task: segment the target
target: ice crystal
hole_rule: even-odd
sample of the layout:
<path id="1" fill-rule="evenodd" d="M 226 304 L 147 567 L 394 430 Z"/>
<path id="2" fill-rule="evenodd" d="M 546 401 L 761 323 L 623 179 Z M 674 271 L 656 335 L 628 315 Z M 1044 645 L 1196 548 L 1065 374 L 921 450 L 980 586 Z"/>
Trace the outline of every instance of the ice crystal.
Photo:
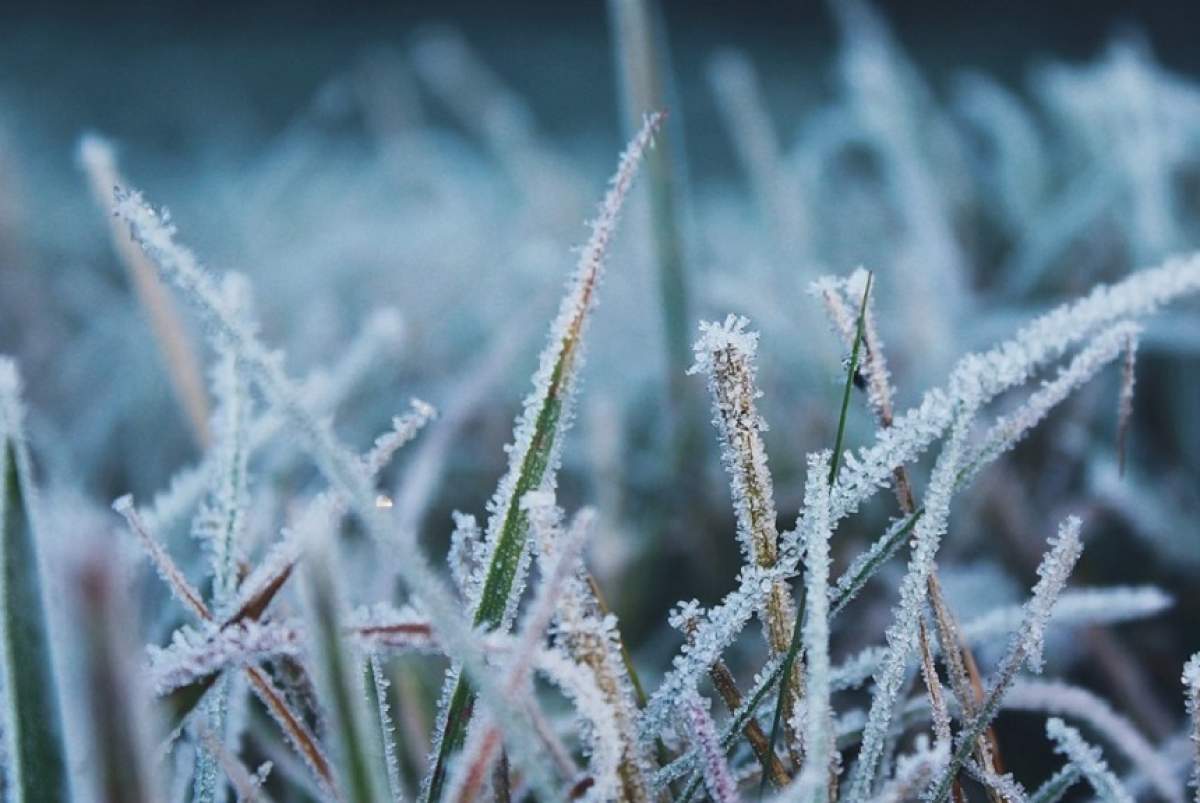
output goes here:
<path id="1" fill-rule="evenodd" d="M 1085 742 L 1077 730 L 1067 725 L 1059 718 L 1053 717 L 1047 720 L 1046 733 L 1056 744 L 1055 750 L 1077 766 L 1096 792 L 1100 799 L 1106 803 L 1133 803 L 1133 798 L 1110 770 L 1099 749 L 1092 746 Z"/>

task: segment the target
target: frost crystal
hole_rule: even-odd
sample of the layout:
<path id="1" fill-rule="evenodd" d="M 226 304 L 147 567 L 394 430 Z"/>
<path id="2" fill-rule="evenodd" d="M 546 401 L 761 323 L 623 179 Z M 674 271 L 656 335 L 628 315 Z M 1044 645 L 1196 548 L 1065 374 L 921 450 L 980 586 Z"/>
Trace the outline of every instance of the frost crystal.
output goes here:
<path id="1" fill-rule="evenodd" d="M 1099 286 L 1083 299 L 1057 308 L 1031 322 L 1013 338 L 985 352 L 964 356 L 953 370 L 946 386 L 927 392 L 918 406 L 896 417 L 893 426 L 879 431 L 874 445 L 859 450 L 855 459 L 845 461 L 833 497 L 833 518 L 835 523 L 854 511 L 877 490 L 887 485 L 895 467 L 912 461 L 952 423 L 957 405 L 976 406 L 986 403 L 1004 391 L 1027 380 L 1033 370 L 1104 327 L 1122 319 L 1147 315 L 1175 298 L 1200 289 L 1200 255 L 1170 259 L 1157 268 L 1141 271 L 1111 286 Z"/>
<path id="2" fill-rule="evenodd" d="M 1171 766 L 1125 716 L 1118 713 L 1104 700 L 1086 689 L 1056 681 L 1042 681 L 1029 679 L 1016 681 L 1005 698 L 1004 707 L 1008 709 L 1037 711 L 1050 714 L 1068 715 L 1083 721 L 1098 734 L 1126 755 L 1146 776 L 1158 794 L 1171 803 L 1183 803 L 1183 797 Z"/>
<path id="3" fill-rule="evenodd" d="M 1071 515 L 1061 524 L 1056 538 L 1050 540 L 1051 549 L 1038 567 L 1038 579 L 1026 608 L 1025 623 L 1020 637 L 1027 664 L 1036 672 L 1040 672 L 1043 664 L 1044 633 L 1054 605 L 1082 551 L 1080 536 L 1081 519 Z"/>
<path id="4" fill-rule="evenodd" d="M 688 374 L 703 373 L 707 375 L 713 403 L 713 422 L 720 434 L 723 462 L 730 476 L 731 490 L 738 522 L 738 533 L 745 560 L 767 568 L 775 563 L 778 549 L 774 498 L 771 478 L 761 434 L 767 427 L 757 410 L 756 399 L 762 395 L 755 384 L 758 333 L 745 331 L 750 322 L 744 317 L 729 315 L 723 323 L 703 322 L 700 326 L 701 335 L 694 345 L 695 362 Z"/>
<path id="5" fill-rule="evenodd" d="M 709 702 L 693 688 L 688 688 L 680 702 L 691 733 L 700 754 L 705 781 L 712 798 L 719 803 L 734 803 L 739 800 L 736 783 L 731 775 L 722 749 L 717 739 L 716 730 L 709 712 Z"/>
<path id="6" fill-rule="evenodd" d="M 926 499 L 926 512 L 916 526 L 908 569 L 900 586 L 900 600 L 896 607 L 892 624 L 887 631 L 888 650 L 875 674 L 876 689 L 872 701 L 858 761 L 851 777 L 851 799 L 866 799 L 882 754 L 897 696 L 904 679 L 909 656 L 916 645 L 919 618 L 924 610 L 927 582 L 941 538 L 947 528 L 951 496 L 970 419 L 969 414 L 960 414 L 952 434 L 935 466 Z"/>
<path id="7" fill-rule="evenodd" d="M 1046 733 L 1056 744 L 1056 752 L 1060 753 L 1077 766 L 1104 803 L 1134 803 L 1134 799 L 1110 770 L 1099 749 L 1092 746 L 1085 742 L 1077 730 L 1067 725 L 1059 718 L 1053 717 L 1047 720 Z"/>
<path id="8" fill-rule="evenodd" d="M 170 645 L 165 648 L 149 647 L 152 684 L 157 694 L 163 695 L 229 667 L 250 665 L 269 658 L 280 656 L 299 656 L 301 649 L 301 639 L 296 625 L 287 623 L 260 623 L 251 620 L 217 629 L 198 631 L 186 626 L 175 631 Z"/>
<path id="9" fill-rule="evenodd" d="M 805 496 L 805 587 L 806 599 L 803 635 L 807 673 L 805 691 L 804 734 L 805 764 L 798 782 L 813 793 L 804 799 L 821 801 L 826 799 L 828 790 L 828 774 L 835 750 L 832 728 L 831 687 L 829 648 L 829 608 L 828 585 L 830 566 L 829 476 L 831 455 L 827 450 L 809 455 Z"/>

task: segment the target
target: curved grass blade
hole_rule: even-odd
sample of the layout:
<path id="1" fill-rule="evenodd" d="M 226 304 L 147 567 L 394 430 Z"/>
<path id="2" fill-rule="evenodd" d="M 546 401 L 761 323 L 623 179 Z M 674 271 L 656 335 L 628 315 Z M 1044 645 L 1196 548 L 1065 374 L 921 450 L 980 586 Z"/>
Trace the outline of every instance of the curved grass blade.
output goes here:
<path id="1" fill-rule="evenodd" d="M 842 449 L 850 398 L 858 371 L 858 365 L 863 338 L 867 304 L 874 274 L 868 273 L 858 317 L 855 335 L 842 396 L 839 418 L 831 461 L 828 483 L 832 486 L 837 477 Z M 782 713 L 787 693 L 788 680 L 800 645 L 805 610 L 802 596 L 795 619 L 790 644 L 783 663 L 780 690 L 774 714 L 767 755 L 773 755 L 782 719 Z M 765 772 L 760 784 L 759 795 L 761 799 L 768 776 Z"/>
<path id="2" fill-rule="evenodd" d="M 0 632 L 3 660 L 5 771 L 10 801 L 65 801 L 67 797 L 65 753 L 47 620 L 43 603 L 36 534 L 31 513 L 32 480 L 20 424 L 19 381 L 15 364 L 0 357 Z"/>

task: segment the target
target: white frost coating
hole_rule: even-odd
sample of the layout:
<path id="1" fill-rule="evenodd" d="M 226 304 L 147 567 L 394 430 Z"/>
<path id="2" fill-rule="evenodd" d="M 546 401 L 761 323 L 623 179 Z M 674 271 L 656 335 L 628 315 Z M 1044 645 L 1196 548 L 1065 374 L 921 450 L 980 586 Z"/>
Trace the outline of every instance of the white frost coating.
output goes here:
<path id="1" fill-rule="evenodd" d="M 160 543 L 146 528 L 136 510 L 132 496 L 127 494 L 116 499 L 112 505 L 113 509 L 125 518 L 130 528 L 137 537 L 153 563 L 157 572 L 178 599 L 202 620 L 212 620 L 212 615 L 199 593 L 191 584 Z"/>
<path id="2" fill-rule="evenodd" d="M 1051 621 L 1062 626 L 1100 625 L 1151 617 L 1172 606 L 1173 600 L 1169 594 L 1154 586 L 1117 587 L 1107 588 L 1079 589 L 1063 592 L 1051 608 Z M 963 634 L 970 642 L 979 642 L 997 634 L 1011 632 L 1020 626 L 1023 615 L 1023 606 L 1009 606 L 984 614 L 963 626 Z"/>
<path id="3" fill-rule="evenodd" d="M 1055 626 L 1068 627 L 1110 624 L 1154 616 L 1172 605 L 1173 599 L 1160 589 L 1154 586 L 1083 589 L 1063 592 L 1051 608 L 1051 621 Z M 964 624 L 960 632 L 968 645 L 982 644 L 1020 629 L 1025 617 L 1025 605 L 1011 605 L 992 610 Z M 838 691 L 858 687 L 872 675 L 885 654 L 883 647 L 868 647 L 834 668 L 832 675 L 833 690 Z M 936 654 L 941 647 L 934 640 L 930 649 Z"/>
<path id="4" fill-rule="evenodd" d="M 247 577 L 241 582 L 239 594 L 229 608 L 230 615 L 243 610 L 253 602 L 259 600 L 273 587 L 281 583 L 292 570 L 300 556 L 300 544 L 287 530 L 282 538 L 274 543 Z"/>
<path id="5" fill-rule="evenodd" d="M 983 767 L 972 758 L 964 764 L 970 774 L 987 787 L 999 794 L 1000 798 L 1007 803 L 1027 803 L 1028 798 L 1025 789 L 1014 777 L 1011 773 L 997 773 Z"/>
<path id="6" fill-rule="evenodd" d="M 588 667 L 612 709 L 622 749 L 621 799 L 646 800 L 651 798 L 648 787 L 653 765 L 638 736 L 638 707 L 632 682 L 622 654 L 620 637 L 616 617 L 610 613 L 605 615 L 598 603 L 581 560 L 576 558 L 564 585 L 554 617 L 553 632 L 555 640 L 574 661 Z M 574 530 L 593 528 L 596 517 L 594 511 L 586 509 L 577 514 L 568 532 L 562 532 L 562 511 L 557 508 L 552 494 L 530 493 L 522 501 L 530 513 L 539 564 L 544 577 L 554 577 L 564 544 L 581 537 Z"/>
<path id="7" fill-rule="evenodd" d="M 1024 382 L 1037 367 L 1061 355 L 1067 348 L 1118 320 L 1146 315 L 1177 297 L 1200 290 L 1200 254 L 1172 258 L 1156 268 L 1141 271 L 1120 282 L 1096 287 L 1087 297 L 1047 312 L 1019 331 L 1015 337 L 983 353 L 966 355 L 958 362 L 945 386 L 927 392 L 918 406 L 896 417 L 893 426 L 879 431 L 875 443 L 845 460 L 833 493 L 833 519 L 835 524 L 858 508 L 861 503 L 889 483 L 893 468 L 912 461 L 952 423 L 956 403 L 983 404 L 1009 388 Z"/>
<path id="8" fill-rule="evenodd" d="M 534 436 L 542 413 L 553 400 L 558 406 L 549 449 L 539 485 L 541 489 L 553 489 L 561 455 L 563 435 L 570 425 L 577 372 L 581 361 L 585 333 L 608 252 L 625 199 L 632 185 L 641 161 L 663 120 L 661 112 L 646 117 L 641 129 L 624 151 L 596 218 L 591 222 L 589 239 L 582 250 L 556 317 L 550 326 L 547 345 L 540 354 L 538 368 L 533 378 L 533 389 L 523 402 L 523 410 L 514 430 L 513 442 L 507 448 L 509 455 L 508 467 L 488 505 L 485 566 L 491 566 L 507 520 L 515 512 L 517 484 L 534 446 Z M 528 550 L 522 546 L 522 553 L 499 630 L 507 631 L 524 587 L 524 575 L 528 565 Z"/>
<path id="9" fill-rule="evenodd" d="M 900 803 L 913 799 L 918 791 L 944 766 L 948 759 L 948 746 L 940 743 L 930 747 L 927 736 L 922 734 L 917 737 L 917 742 L 912 753 L 900 756 L 896 762 L 896 769 L 893 776 L 873 799 L 871 803 Z"/>
<path id="10" fill-rule="evenodd" d="M 1084 721 L 1097 733 L 1122 752 L 1142 771 L 1160 796 L 1171 803 L 1182 803 L 1183 796 L 1175 779 L 1172 767 L 1126 717 L 1118 713 L 1104 700 L 1086 689 L 1057 681 L 1044 681 L 1025 679 L 1015 681 L 1002 703 L 1005 709 L 1038 711 L 1050 714 L 1067 715 Z"/>
<path id="11" fill-rule="evenodd" d="M 403 799 L 400 764 L 394 737 L 394 726 L 390 712 L 390 705 L 388 699 L 388 689 L 391 685 L 381 666 L 377 655 L 373 654 L 368 658 L 377 706 L 377 713 L 387 773 L 387 778 L 391 800 L 395 803 L 400 803 Z"/>
<path id="12" fill-rule="evenodd" d="M 373 313 L 331 371 L 314 370 L 303 383 L 300 390 L 305 408 L 318 415 L 328 414 L 377 363 L 379 356 L 399 343 L 403 331 L 402 320 L 396 310 L 385 308 Z M 149 529 L 162 532 L 192 507 L 204 492 L 213 468 L 214 457 L 210 452 L 196 465 L 178 472 L 173 476 L 167 489 L 156 495 L 150 507 L 140 512 Z M 274 410 L 268 410 L 253 421 L 249 429 L 249 450 L 256 450 L 276 434 L 286 421 Z"/>
<path id="13" fill-rule="evenodd" d="M 1194 790 L 1196 803 L 1200 803 L 1200 653 L 1196 653 L 1185 664 L 1182 675 L 1186 698 L 1186 709 L 1191 719 L 1191 738 L 1195 752 L 1193 760 L 1193 770 L 1189 783 Z"/>
<path id="14" fill-rule="evenodd" d="M 479 526 L 475 516 L 457 511 L 452 512 L 454 526 L 451 536 L 448 561 L 452 577 L 462 597 L 473 610 L 477 606 L 480 587 L 474 580 L 479 579 L 484 553 L 484 547 Z"/>
<path id="15" fill-rule="evenodd" d="M 1023 611 L 1022 624 L 1012 635 L 982 704 L 977 712 L 962 728 L 951 762 L 950 771 L 941 777 L 935 787 L 931 787 L 926 799 L 940 803 L 948 797 L 954 771 L 965 763 L 976 743 L 997 713 L 1021 666 L 1025 663 L 1036 672 L 1041 672 L 1044 631 L 1054 604 L 1082 550 L 1079 534 L 1081 520 L 1070 515 L 1060 526 L 1056 536 L 1050 539 L 1051 548 L 1043 557 L 1037 570 L 1039 578 Z"/>
<path id="16" fill-rule="evenodd" d="M 1056 744 L 1055 750 L 1077 766 L 1104 803 L 1134 803 L 1134 799 L 1110 770 L 1099 749 L 1088 744 L 1081 736 L 1077 730 L 1067 725 L 1059 718 L 1053 717 L 1047 720 L 1046 733 Z"/>
<path id="17" fill-rule="evenodd" d="M 377 475 L 390 461 L 396 452 L 410 441 L 431 421 L 438 415 L 434 407 L 419 399 L 414 398 L 410 400 L 411 412 L 404 415 L 394 417 L 392 421 L 392 430 L 380 436 L 376 439 L 372 449 L 362 458 L 364 467 L 369 476 Z"/>
<path id="18" fill-rule="evenodd" d="M 536 669 L 558 685 L 571 701 L 575 710 L 587 725 L 581 729 L 586 741 L 590 772 L 595 784 L 584 794 L 583 800 L 599 803 L 619 798 L 620 785 L 619 768 L 622 756 L 622 742 L 615 711 L 598 685 L 595 677 L 587 668 L 571 660 L 557 650 L 540 650 L 535 661 Z"/>
<path id="19" fill-rule="evenodd" d="M 197 630 L 185 625 L 173 632 L 170 645 L 164 648 L 149 646 L 150 676 L 155 693 L 161 696 L 231 666 L 246 666 L 268 658 L 283 656 L 298 656 L 301 652 L 302 641 L 299 630 L 294 623 L 282 622 L 261 623 L 253 620 L 243 622 L 218 629 L 209 627 Z"/>
<path id="20" fill-rule="evenodd" d="M 773 485 L 761 433 L 768 429 L 758 411 L 755 401 L 762 395 L 756 384 L 756 358 L 758 333 L 746 331 L 749 321 L 744 317 L 728 315 L 723 323 L 701 322 L 699 338 L 693 346 L 695 361 L 688 374 L 704 373 L 707 377 L 713 408 L 713 422 L 718 432 L 723 462 L 730 479 L 731 494 L 737 521 L 737 531 L 744 563 L 771 570 L 780 563 L 780 541 L 777 527 Z M 790 593 L 785 583 L 780 579 L 773 582 L 759 612 L 766 641 L 773 655 L 788 651 L 794 624 L 794 611 Z M 790 566 L 797 562 L 794 539 L 789 538 L 783 545 L 789 549 L 782 562 Z M 794 680 L 798 686 L 801 682 L 798 664 Z"/>
<path id="21" fill-rule="evenodd" d="M 738 524 L 738 535 L 745 561 L 768 567 L 776 562 L 778 550 L 775 507 L 772 483 L 761 433 L 767 430 L 767 425 L 757 411 L 756 399 L 762 396 L 756 385 L 758 332 L 745 331 L 749 323 L 748 318 L 729 315 L 723 323 L 705 322 L 700 323 L 700 337 L 693 346 L 695 361 L 688 374 L 704 373 L 707 377 L 713 404 L 713 422 L 720 436 L 722 460 L 730 477 L 731 492 Z"/>
<path id="22" fill-rule="evenodd" d="M 554 617 L 570 580 L 576 575 L 580 553 L 594 517 L 590 511 L 582 511 L 569 531 L 543 545 L 542 580 L 524 618 L 503 671 L 502 690 L 516 704 L 527 692 L 531 674 L 546 638 L 546 631 Z M 500 742 L 498 728 L 490 719 L 476 722 L 471 728 L 454 776 L 450 782 L 448 800 L 465 800 L 478 794 L 479 787 L 470 785 L 481 783 L 494 762 Z M 553 495 L 547 492 L 529 492 L 521 501 L 522 510 L 554 509 Z M 617 733 L 616 745 L 619 756 L 621 742 Z M 533 745 L 524 745 L 519 749 L 532 749 Z M 564 654 L 563 660 L 571 662 Z M 541 790 L 551 793 L 555 790 Z"/>
<path id="23" fill-rule="evenodd" d="M 218 348 L 219 359 L 213 371 L 212 381 L 217 407 L 210 430 L 214 439 L 214 474 L 208 499 L 197 514 L 193 524 L 193 534 L 210 548 L 213 576 L 212 607 L 217 610 L 224 608 L 236 593 L 238 582 L 238 564 L 245 558 L 243 546 L 246 514 L 249 509 L 248 474 L 249 457 L 248 428 L 253 403 L 248 382 L 236 356 L 223 342 Z M 231 275 L 226 277 L 225 290 L 227 298 L 241 305 L 249 305 L 248 290 L 243 279 L 235 279 Z M 218 734 L 221 729 L 213 722 L 213 731 Z"/>
<path id="24" fill-rule="evenodd" d="M 863 347 L 858 370 L 865 376 L 868 400 L 879 421 L 886 427 L 892 423 L 894 390 L 891 383 L 882 341 L 874 311 L 874 296 L 866 298 L 863 327 Z M 860 267 L 844 279 L 833 276 L 824 276 L 810 284 L 809 293 L 821 298 L 836 331 L 846 348 L 852 347 L 857 331 L 857 312 L 867 288 L 868 271 Z"/>
<path id="25" fill-rule="evenodd" d="M 395 563 L 402 578 L 422 603 L 446 653 L 464 664 L 480 697 L 496 711 L 498 723 L 523 737 L 534 732 L 527 716 L 506 703 L 486 669 L 478 639 L 460 615 L 457 601 L 425 561 L 412 533 L 392 529 L 385 514 L 376 508 L 373 490 L 359 459 L 338 441 L 327 421 L 318 420 L 305 406 L 301 395 L 283 369 L 281 356 L 266 349 L 253 330 L 246 327 L 226 308 L 211 275 L 200 264 L 192 252 L 174 242 L 174 228 L 143 201 L 138 192 L 118 191 L 116 214 L 128 223 L 133 237 L 159 267 L 160 272 L 178 286 L 198 307 L 215 329 L 228 338 L 269 403 L 294 426 L 311 458 L 341 499 L 353 509 L 371 537 L 379 543 L 394 544 L 407 558 Z M 521 768 L 532 777 L 546 777 L 552 772 L 543 757 L 520 755 L 533 761 Z"/>
<path id="26" fill-rule="evenodd" d="M 729 770 L 723 751 L 717 738 L 716 730 L 709 711 L 709 701 L 701 696 L 694 687 L 690 687 L 678 702 L 682 707 L 689 731 L 700 755 L 702 769 L 706 785 L 713 799 L 719 803 L 735 803 L 739 800 L 736 783 Z"/>
<path id="27" fill-rule="evenodd" d="M 1009 449 L 1045 418 L 1052 408 L 1063 401 L 1072 392 L 1091 378 L 1103 367 L 1117 358 L 1121 351 L 1134 343 L 1142 328 L 1125 320 L 1099 332 L 1052 380 L 1044 382 L 1014 413 L 998 418 L 983 439 L 983 444 L 971 460 L 972 472 Z"/>
<path id="28" fill-rule="evenodd" d="M 831 688 L 829 645 L 829 604 L 828 587 L 830 564 L 829 476 L 831 453 L 827 450 L 808 455 L 807 477 L 805 496 L 805 619 L 802 632 L 806 663 L 807 681 L 805 689 L 804 736 L 805 763 L 797 784 L 803 800 L 820 803 L 828 798 L 828 776 L 834 758 L 833 715 L 830 698 Z"/>
<path id="29" fill-rule="evenodd" d="M 878 763 L 882 755 L 897 697 L 906 674 L 909 657 L 916 645 L 918 619 L 924 610 L 927 582 L 940 541 L 947 528 L 951 496 L 970 419 L 970 411 L 959 414 L 951 436 L 935 465 L 926 496 L 926 513 L 915 526 L 912 551 L 907 571 L 901 583 L 898 603 L 886 634 L 888 650 L 875 673 L 876 690 L 872 699 L 858 760 L 851 777 L 849 800 L 864 800 L 869 797 Z"/>
<path id="30" fill-rule="evenodd" d="M 679 654 L 672 660 L 672 669 L 667 673 L 641 713 L 639 729 L 643 741 L 649 743 L 671 723 L 678 700 L 688 687 L 696 684 L 735 639 L 762 604 L 775 581 L 786 576 L 780 569 L 766 570 L 753 566 L 743 566 L 738 576 L 737 587 L 717 605 L 707 611 L 707 618 L 701 619 L 692 639 L 683 645 Z"/>
<path id="31" fill-rule="evenodd" d="M 1054 604 L 1063 588 L 1082 551 L 1080 536 L 1081 519 L 1070 515 L 1060 526 L 1057 537 L 1050 539 L 1051 550 L 1044 557 L 1037 570 L 1039 579 L 1026 606 L 1025 621 L 1020 636 L 1026 662 L 1033 671 L 1040 672 L 1043 666 L 1043 652 L 1045 628 L 1050 618 Z"/>

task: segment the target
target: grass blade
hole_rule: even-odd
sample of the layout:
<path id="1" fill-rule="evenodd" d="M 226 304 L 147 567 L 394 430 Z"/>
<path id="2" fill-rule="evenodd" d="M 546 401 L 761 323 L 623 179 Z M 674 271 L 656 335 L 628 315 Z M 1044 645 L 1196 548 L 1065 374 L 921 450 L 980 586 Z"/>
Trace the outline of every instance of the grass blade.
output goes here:
<path id="1" fill-rule="evenodd" d="M 649 116 L 623 156 L 580 261 L 578 269 L 551 330 L 551 342 L 542 355 L 534 393 L 528 400 L 518 428 L 512 463 L 494 498 L 488 536 L 490 554 L 484 579 L 475 602 L 473 625 L 491 630 L 505 625 L 515 610 L 514 588 L 528 558 L 529 515 L 519 504 L 521 499 L 553 476 L 568 416 L 564 416 L 572 393 L 585 330 L 606 253 L 622 205 L 640 162 L 663 118 L 660 113 Z M 445 783 L 448 757 L 462 747 L 475 695 L 460 673 L 450 694 L 437 741 L 437 753 L 422 799 L 437 800 Z"/>
<path id="2" fill-rule="evenodd" d="M 130 619 L 113 568 L 98 550 L 96 556 L 88 559 L 79 568 L 74 579 L 76 615 L 84 656 L 82 672 L 86 693 L 95 780 L 95 800 L 149 803 L 163 799 L 151 761 L 154 751 L 149 745 L 142 700 L 133 681 L 137 674 L 130 665 L 132 644 L 125 644 Z M 29 800 L 59 799 L 43 796 L 46 790 L 36 790 Z"/>
<path id="3" fill-rule="evenodd" d="M 0 635 L 3 641 L 3 688 L 6 698 L 3 728 L 6 744 L 6 783 L 10 788 L 9 801 L 66 801 L 66 771 L 61 723 L 46 613 L 43 603 L 37 541 L 31 512 L 32 480 L 20 424 L 19 381 L 15 364 L 0 357 Z"/>
<path id="4" fill-rule="evenodd" d="M 830 466 L 828 483 L 832 486 L 837 476 L 844 438 L 849 402 L 857 373 L 864 328 L 865 316 L 873 275 L 868 273 L 861 304 L 842 397 L 838 424 Z M 797 611 L 790 643 L 782 667 L 782 680 L 773 718 L 771 733 L 768 745 L 768 755 L 772 755 L 779 734 L 784 704 L 787 694 L 787 684 L 800 646 L 805 609 L 803 598 Z M 767 778 L 765 773 L 759 789 L 761 798 Z M 834 612 L 838 609 L 835 603 Z"/>
<path id="5" fill-rule="evenodd" d="M 339 622 L 341 603 L 336 584 L 334 567 L 335 557 L 330 547 L 310 544 L 310 551 L 305 562 L 311 654 L 315 673 L 323 693 L 322 698 L 330 716 L 329 734 L 333 740 L 341 788 L 350 803 L 373 803 L 384 798 L 380 782 L 382 765 L 367 747 L 371 744 L 366 728 L 365 698 L 361 672 L 357 671 L 344 646 Z"/>

